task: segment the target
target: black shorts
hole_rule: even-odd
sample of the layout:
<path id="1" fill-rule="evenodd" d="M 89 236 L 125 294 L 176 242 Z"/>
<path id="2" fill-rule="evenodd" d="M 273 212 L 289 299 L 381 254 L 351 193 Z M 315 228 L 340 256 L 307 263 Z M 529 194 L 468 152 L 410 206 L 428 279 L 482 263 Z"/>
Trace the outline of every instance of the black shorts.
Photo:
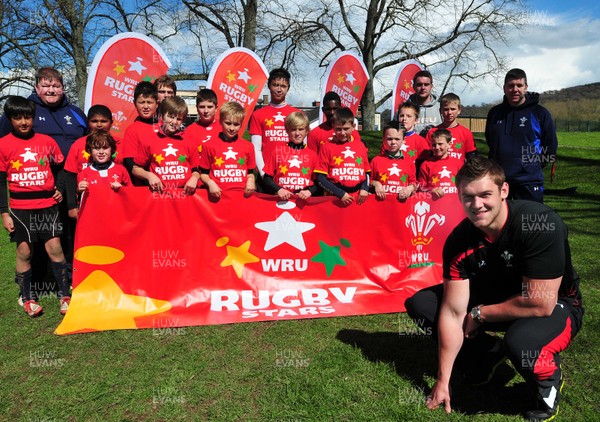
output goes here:
<path id="1" fill-rule="evenodd" d="M 13 220 L 15 231 L 10 234 L 11 242 L 15 242 L 18 244 L 22 242 L 33 243 L 40 241 L 44 242 L 52 238 L 61 236 L 63 227 L 62 223 L 59 217 L 58 205 L 41 209 L 11 209 L 10 214 Z"/>

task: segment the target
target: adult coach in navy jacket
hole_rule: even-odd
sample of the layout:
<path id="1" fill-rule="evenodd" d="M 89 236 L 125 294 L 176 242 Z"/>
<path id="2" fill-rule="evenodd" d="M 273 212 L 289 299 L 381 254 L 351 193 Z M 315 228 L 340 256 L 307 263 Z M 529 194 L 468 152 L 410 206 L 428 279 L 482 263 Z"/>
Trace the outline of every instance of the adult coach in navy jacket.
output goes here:
<path id="1" fill-rule="evenodd" d="M 547 109 L 539 105 L 539 94 L 527 92 L 527 75 L 522 69 L 512 69 L 505 75 L 504 86 L 504 98 L 502 103 L 492 108 L 488 113 L 485 132 L 486 140 L 489 146 L 489 158 L 500 164 L 504 169 L 509 187 L 509 199 L 525 199 L 543 202 L 543 167 L 555 160 L 557 148 L 557 137 L 553 120 Z"/>
<path id="2" fill-rule="evenodd" d="M 36 108 L 33 126 L 34 132 L 49 135 L 56 141 L 65 157 L 74 141 L 88 133 L 87 119 L 83 111 L 69 101 L 64 92 L 63 79 L 61 73 L 52 68 L 47 67 L 38 69 L 35 76 L 35 91 L 28 98 L 36 104 Z M 11 130 L 10 122 L 3 115 L 0 121 L 0 137 L 8 134 Z"/>

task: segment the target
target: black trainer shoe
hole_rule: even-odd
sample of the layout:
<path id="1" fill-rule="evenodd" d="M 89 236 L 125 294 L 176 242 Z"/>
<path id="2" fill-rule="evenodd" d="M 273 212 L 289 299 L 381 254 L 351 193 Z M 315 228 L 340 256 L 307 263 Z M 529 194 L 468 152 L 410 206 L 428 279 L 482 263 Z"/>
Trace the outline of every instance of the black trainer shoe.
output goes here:
<path id="1" fill-rule="evenodd" d="M 526 412 L 524 416 L 526 420 L 535 422 L 550 421 L 554 419 L 558 413 L 559 409 L 559 403 L 562 389 L 564 385 L 564 382 L 561 378 L 559 390 L 555 390 L 554 397 L 554 401 L 551 397 L 544 399 L 538 397 L 537 402 L 537 409 Z M 548 401 L 552 402 L 551 408 Z"/>

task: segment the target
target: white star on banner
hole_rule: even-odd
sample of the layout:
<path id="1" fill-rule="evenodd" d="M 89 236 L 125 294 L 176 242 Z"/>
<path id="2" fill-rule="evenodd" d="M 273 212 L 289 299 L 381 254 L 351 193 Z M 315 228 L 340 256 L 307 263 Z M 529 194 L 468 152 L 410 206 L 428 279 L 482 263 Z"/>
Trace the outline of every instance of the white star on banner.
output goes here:
<path id="1" fill-rule="evenodd" d="M 286 243 L 301 251 L 307 251 L 302 234 L 314 228 L 315 224 L 311 223 L 297 222 L 289 212 L 285 211 L 274 221 L 262 222 L 256 223 L 255 227 L 261 230 L 269 233 L 263 250 L 268 251 L 282 244 Z"/>

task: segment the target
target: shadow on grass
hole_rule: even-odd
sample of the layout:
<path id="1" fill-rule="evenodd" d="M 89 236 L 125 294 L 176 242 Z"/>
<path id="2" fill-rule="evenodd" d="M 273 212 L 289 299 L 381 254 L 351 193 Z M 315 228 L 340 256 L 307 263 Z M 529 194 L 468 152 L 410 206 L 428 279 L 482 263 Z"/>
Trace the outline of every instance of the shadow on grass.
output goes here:
<path id="1" fill-rule="evenodd" d="M 377 332 L 371 333 L 361 330 L 346 329 L 338 332 L 336 337 L 339 341 L 361 350 L 364 357 L 370 361 L 389 363 L 400 377 L 409 381 L 418 389 L 428 394 L 431 388 L 426 378 L 435 378 L 437 373 L 437 346 L 429 337 L 421 335 L 406 335 L 394 332 Z M 505 364 L 499 368 L 490 384 L 476 387 L 460 385 L 453 387 L 452 408 L 467 415 L 472 415 L 484 413 L 494 413 L 506 415 L 519 415 L 530 409 L 529 405 L 533 403 L 532 390 L 512 368 Z M 514 384 L 506 386 L 516 376 Z"/>

